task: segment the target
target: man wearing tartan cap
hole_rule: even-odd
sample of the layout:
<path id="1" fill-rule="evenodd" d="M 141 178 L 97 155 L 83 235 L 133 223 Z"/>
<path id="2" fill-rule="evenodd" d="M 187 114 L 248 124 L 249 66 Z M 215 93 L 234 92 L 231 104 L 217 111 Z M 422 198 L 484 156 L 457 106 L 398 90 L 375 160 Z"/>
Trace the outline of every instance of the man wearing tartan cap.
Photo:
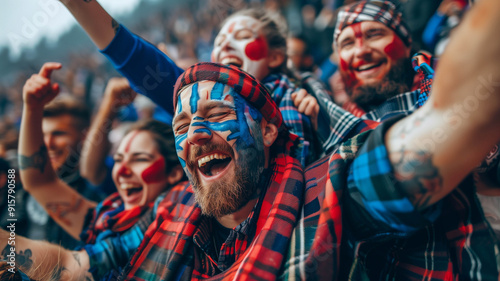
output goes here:
<path id="1" fill-rule="evenodd" d="M 411 38 L 409 30 L 403 19 L 402 14 L 392 1 L 360 1 L 345 7 L 339 11 L 336 27 L 334 33 L 334 46 L 339 58 L 339 70 L 351 101 L 362 111 L 367 112 L 374 109 L 390 98 L 398 94 L 406 92 L 411 88 L 414 78 L 414 73 L 410 62 Z"/>

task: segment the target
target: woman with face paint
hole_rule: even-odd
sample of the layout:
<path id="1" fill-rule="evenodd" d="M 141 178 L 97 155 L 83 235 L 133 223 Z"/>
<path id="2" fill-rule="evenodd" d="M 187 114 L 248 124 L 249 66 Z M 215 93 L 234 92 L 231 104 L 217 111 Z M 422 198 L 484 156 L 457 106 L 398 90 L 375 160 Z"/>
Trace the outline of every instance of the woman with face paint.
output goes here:
<path id="1" fill-rule="evenodd" d="M 231 16 L 224 22 L 220 31 L 215 40 L 211 58 L 212 62 L 234 65 L 254 76 L 268 88 L 283 114 L 285 123 L 292 133 L 296 134 L 303 139 L 303 144 L 297 151 L 297 157 L 303 165 L 315 160 L 314 131 L 309 117 L 299 112 L 291 96 L 297 89 L 286 74 L 286 28 L 284 19 L 276 18 L 271 14 L 262 9 L 247 9 L 239 12 Z M 136 92 L 146 95 L 157 104 L 173 115 L 172 100 L 172 91 L 174 83 L 183 71 L 169 58 L 155 46 L 135 35 L 119 24 L 95 1 L 85 1 L 61 0 L 101 51 L 113 64 L 118 71 L 128 79 L 132 87 Z"/>
<path id="2" fill-rule="evenodd" d="M 23 90 L 24 107 L 20 140 L 20 176 L 25 188 L 47 211 L 53 219 L 71 235 L 85 244 L 80 251 L 72 252 L 56 247 L 55 251 L 62 254 L 60 267 L 71 268 L 75 260 L 82 270 L 82 274 L 90 269 L 98 279 L 125 263 L 130 255 L 139 245 L 143 238 L 143 232 L 138 230 L 137 222 L 153 207 L 154 202 L 160 195 L 181 181 L 184 175 L 175 151 L 175 144 L 171 126 L 154 120 L 146 120 L 135 124 L 125 136 L 118 147 L 114 156 L 115 164 L 111 175 L 118 191 L 99 203 L 89 201 L 58 179 L 50 163 L 43 141 L 41 125 L 43 107 L 55 97 L 59 90 L 58 84 L 50 82 L 51 71 L 61 68 L 59 63 L 46 63 L 38 74 L 33 75 L 26 83 Z M 34 242 L 20 238 L 15 249 L 23 249 L 23 254 L 29 249 L 33 261 L 29 267 L 20 267 L 32 278 L 38 279 L 46 269 L 51 269 L 57 266 L 43 257 L 51 255 L 50 247 L 40 246 Z M 122 260 L 104 260 L 104 252 L 113 247 L 120 247 Z M 104 262 L 90 267 L 89 255 Z M 115 238 L 116 243 L 103 242 L 111 237 Z"/>

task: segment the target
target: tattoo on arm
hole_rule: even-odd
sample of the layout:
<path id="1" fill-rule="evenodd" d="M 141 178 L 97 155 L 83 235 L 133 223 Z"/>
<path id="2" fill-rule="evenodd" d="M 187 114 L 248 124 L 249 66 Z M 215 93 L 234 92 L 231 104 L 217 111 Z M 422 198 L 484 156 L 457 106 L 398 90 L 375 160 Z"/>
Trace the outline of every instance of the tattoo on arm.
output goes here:
<path id="1" fill-rule="evenodd" d="M 16 259 L 16 264 L 24 270 L 27 271 L 31 268 L 33 264 L 32 257 L 32 253 L 31 249 L 26 249 L 23 251 L 19 251 L 15 253 Z M 7 255 L 11 253 L 11 247 L 10 245 L 6 245 L 6 246 L 3 250 L 0 257 L 1 260 L 7 260 Z"/>
<path id="2" fill-rule="evenodd" d="M 69 213 L 73 213 L 78 211 L 82 205 L 83 201 L 83 198 L 79 197 L 75 198 L 73 198 L 72 202 L 50 202 L 46 204 L 46 207 L 48 212 L 52 217 L 61 221 L 69 226 L 71 226 L 71 221 L 66 218 L 66 217 Z"/>
<path id="3" fill-rule="evenodd" d="M 81 266 L 80 258 L 78 253 L 72 253 L 72 254 L 74 258 L 77 262 L 79 266 L 80 268 Z"/>
<path id="4" fill-rule="evenodd" d="M 408 148 L 404 138 L 414 129 L 421 126 L 426 115 L 422 114 L 419 115 L 415 114 L 411 123 L 404 127 L 399 128 L 396 132 L 394 138 L 396 142 L 403 143 L 398 151 L 392 152 L 392 154 L 397 161 L 393 165 L 395 173 L 395 177 L 403 191 L 416 208 L 418 210 L 422 210 L 430 206 L 430 202 L 433 196 L 442 190 L 442 178 L 437 167 L 432 163 L 433 152 L 418 148 L 412 149 Z"/>
<path id="5" fill-rule="evenodd" d="M 118 31 L 119 25 L 117 21 L 114 19 L 113 18 L 111 23 L 113 30 L 114 28 L 115 35 Z"/>
<path id="6" fill-rule="evenodd" d="M 25 270 L 29 270 L 32 267 L 33 263 L 32 258 L 31 260 L 32 254 L 32 253 L 31 249 L 27 249 L 24 251 L 19 251 L 16 255 L 16 263 Z"/>
<path id="7" fill-rule="evenodd" d="M 84 2 L 88 2 L 86 3 L 93 1 L 91 0 L 83 0 Z"/>
<path id="8" fill-rule="evenodd" d="M 48 161 L 48 159 L 47 148 L 43 145 L 42 145 L 39 150 L 32 155 L 31 156 L 19 155 L 19 166 L 21 170 L 26 170 L 24 169 L 32 168 L 39 169 L 42 174 Z"/>
<path id="9" fill-rule="evenodd" d="M 394 164 L 395 171 L 395 175 L 404 193 L 406 194 L 417 210 L 422 210 L 430 206 L 429 202 L 433 195 L 439 192 L 442 188 L 442 178 L 438 170 L 432 163 L 432 154 L 422 151 L 411 151 L 404 148 L 400 151 L 400 160 Z"/>

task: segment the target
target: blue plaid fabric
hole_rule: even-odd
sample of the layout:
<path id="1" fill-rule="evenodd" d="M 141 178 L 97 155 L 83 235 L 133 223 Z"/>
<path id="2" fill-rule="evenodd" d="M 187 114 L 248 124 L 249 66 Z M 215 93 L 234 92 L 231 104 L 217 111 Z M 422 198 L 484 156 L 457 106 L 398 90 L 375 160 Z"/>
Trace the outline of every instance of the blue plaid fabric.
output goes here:
<path id="1" fill-rule="evenodd" d="M 300 137 L 303 141 L 303 142 L 296 152 L 298 154 L 293 156 L 299 160 L 304 167 L 311 162 L 317 159 L 316 155 L 313 154 L 315 150 L 313 137 L 315 134 L 311 123 L 309 117 L 299 112 L 295 106 L 291 97 L 292 93 L 298 90 L 286 75 L 280 74 L 271 74 L 261 81 L 268 89 L 271 94 L 271 96 L 278 106 L 283 117 L 283 120 L 290 132 Z"/>
<path id="2" fill-rule="evenodd" d="M 350 274 L 351 278 L 366 276 L 373 280 L 498 280 L 500 260 L 498 241 L 486 221 L 476 197 L 474 185 L 470 177 L 463 181 L 453 192 L 438 203 L 422 212 L 416 211 L 401 192 L 393 176 L 384 142 L 385 131 L 398 119 L 392 119 L 383 123 L 369 136 L 352 163 L 347 181 L 350 203 L 345 205 L 344 214 L 350 224 L 350 230 L 346 238 L 352 242 L 354 262 Z M 367 265 L 376 266 L 377 271 L 370 270 Z"/>
<path id="3" fill-rule="evenodd" d="M 116 280 L 123 267 L 126 265 L 130 258 L 135 252 L 143 240 L 145 232 L 153 220 L 158 208 L 158 203 L 164 198 L 166 193 L 162 193 L 156 200 L 156 205 L 142 215 L 138 222 L 126 231 L 121 233 L 114 232 L 108 229 L 102 232 L 98 233 L 95 243 L 87 244 L 81 248 L 88 253 L 90 265 L 89 271 L 93 276 L 95 280 Z"/>
<path id="4" fill-rule="evenodd" d="M 474 184 L 469 176 L 451 193 L 438 203 L 422 212 L 416 211 L 398 188 L 384 143 L 385 131 L 399 119 L 391 119 L 383 123 L 374 130 L 360 134 L 341 144 L 336 152 L 310 165 L 305 171 L 306 193 L 302 215 L 294 230 L 288 254 L 281 279 L 288 280 L 306 279 L 315 280 L 483 280 L 498 281 L 500 260 L 499 243 L 487 222 L 476 199 Z"/>

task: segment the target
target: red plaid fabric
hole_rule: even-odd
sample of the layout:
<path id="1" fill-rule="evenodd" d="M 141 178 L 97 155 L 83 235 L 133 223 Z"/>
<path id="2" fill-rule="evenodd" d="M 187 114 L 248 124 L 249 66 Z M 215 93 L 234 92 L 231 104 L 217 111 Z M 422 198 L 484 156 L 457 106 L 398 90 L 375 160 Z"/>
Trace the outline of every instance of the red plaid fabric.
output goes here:
<path id="1" fill-rule="evenodd" d="M 88 244 L 94 244 L 98 235 L 106 230 L 110 230 L 116 233 L 119 233 L 130 229 L 153 204 L 153 203 L 143 206 L 138 206 L 128 210 L 124 210 L 124 206 L 123 201 L 117 192 L 112 194 L 98 205 L 96 208 L 87 215 L 86 222 L 87 228 L 83 230 L 80 236 L 81 240 Z"/>
<path id="2" fill-rule="evenodd" d="M 273 148 L 278 153 L 270 166 L 272 170 L 267 189 L 250 215 L 251 236 L 240 235 L 229 246 L 226 240 L 222 254 L 226 260 L 234 260 L 231 266 L 222 273 L 217 272 L 217 263 L 196 245 L 205 245 L 196 240 L 195 234 L 210 237 L 209 229 L 205 226 L 211 218 L 204 217 L 194 199 L 193 188 L 189 185 L 172 189 L 160 204 L 156 219 L 150 226 L 141 245 L 124 272 L 124 278 L 128 280 L 196 280 L 210 277 L 216 280 L 275 280 L 280 271 L 294 227 L 300 215 L 304 190 L 303 170 L 297 159 L 289 156 L 298 143 L 298 137 L 292 134 L 289 139 L 280 138 Z"/>
<path id="3" fill-rule="evenodd" d="M 336 45 L 338 37 L 344 28 L 356 23 L 366 21 L 374 21 L 382 23 L 393 30 L 402 40 L 408 47 L 411 43 L 411 37 L 409 29 L 403 19 L 402 13 L 398 9 L 391 1 L 381 1 L 375 0 L 373 1 L 360 1 L 347 6 L 338 12 L 336 27 L 334 33 L 334 41 Z"/>
<path id="4" fill-rule="evenodd" d="M 266 121 L 275 124 L 279 129 L 283 123 L 283 118 L 278 107 L 271 97 L 267 89 L 249 74 L 234 66 L 229 66 L 213 63 L 205 63 L 196 64 L 187 69 L 177 80 L 174 90 L 174 112 L 177 108 L 178 96 L 183 87 L 193 83 L 205 80 L 217 82 L 230 86 L 239 94 L 246 99 L 247 102 L 261 112 Z"/>

